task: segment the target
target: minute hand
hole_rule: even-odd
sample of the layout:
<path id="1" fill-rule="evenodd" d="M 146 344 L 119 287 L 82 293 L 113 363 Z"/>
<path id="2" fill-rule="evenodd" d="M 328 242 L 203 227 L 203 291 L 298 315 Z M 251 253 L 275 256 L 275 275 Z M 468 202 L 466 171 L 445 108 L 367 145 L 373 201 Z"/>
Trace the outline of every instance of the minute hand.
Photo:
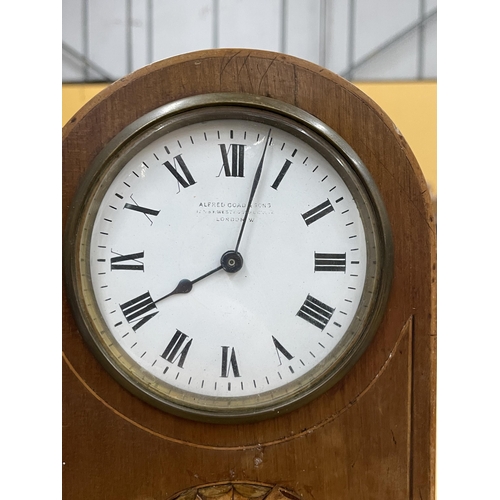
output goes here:
<path id="1" fill-rule="evenodd" d="M 248 217 L 250 209 L 255 193 L 260 180 L 262 169 L 271 131 L 270 128 L 265 142 L 264 149 L 254 177 L 250 194 L 243 220 L 235 248 L 235 252 L 237 252 L 241 241 L 244 230 Z"/>

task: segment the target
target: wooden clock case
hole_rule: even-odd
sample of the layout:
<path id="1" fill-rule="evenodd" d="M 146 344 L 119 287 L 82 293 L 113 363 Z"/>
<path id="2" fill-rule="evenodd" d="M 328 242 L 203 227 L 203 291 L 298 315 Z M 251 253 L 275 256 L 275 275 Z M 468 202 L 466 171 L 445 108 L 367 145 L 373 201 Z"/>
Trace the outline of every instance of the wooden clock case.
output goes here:
<path id="1" fill-rule="evenodd" d="M 169 415 L 142 402 L 117 384 L 90 353 L 77 329 L 64 292 L 63 299 L 63 494 L 66 499 L 152 500 L 181 498 L 258 499 L 357 500 L 434 499 L 435 459 L 435 388 L 436 364 L 435 287 L 435 222 L 427 186 L 414 156 L 396 126 L 377 105 L 353 85 L 322 67 L 287 55 L 258 50 L 218 49 L 187 54 L 154 63 L 110 85 L 80 110 L 63 129 L 63 221 L 65 225 L 76 187 L 91 162 L 111 138 L 140 116 L 164 104 L 192 95 L 219 92 L 240 92 L 271 97 L 300 107 L 329 125 L 357 152 L 376 182 L 388 212 L 394 239 L 394 277 L 386 313 L 372 342 L 351 371 L 328 392 L 299 409 L 276 418 L 249 424 L 213 424 L 196 422 Z"/>

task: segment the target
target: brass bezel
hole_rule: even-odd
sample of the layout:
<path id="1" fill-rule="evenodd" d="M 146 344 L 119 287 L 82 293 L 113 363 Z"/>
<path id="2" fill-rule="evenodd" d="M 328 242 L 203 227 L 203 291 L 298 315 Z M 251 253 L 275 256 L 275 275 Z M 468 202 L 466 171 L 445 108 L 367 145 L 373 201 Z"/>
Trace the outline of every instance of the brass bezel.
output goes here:
<path id="1" fill-rule="evenodd" d="M 67 292 L 78 327 L 89 348 L 104 367 L 118 382 L 136 396 L 162 410 L 191 419 L 219 423 L 248 422 L 272 417 L 298 408 L 329 389 L 349 371 L 370 343 L 381 321 L 388 298 L 393 274 L 393 251 L 391 229 L 384 205 L 375 183 L 366 167 L 351 147 L 331 128 L 307 112 L 289 104 L 266 97 L 236 93 L 214 93 L 189 97 L 165 105 L 143 116 L 129 125 L 107 144 L 95 159 L 86 173 L 72 204 L 64 241 L 64 265 Z M 79 263 L 87 258 L 82 228 L 96 215 L 92 203 L 98 191 L 104 188 L 133 154 L 170 129 L 214 116 L 221 118 L 233 117 L 235 113 L 244 116 L 261 118 L 292 133 L 314 145 L 327 157 L 335 152 L 337 161 L 343 171 L 337 170 L 349 187 L 357 189 L 358 203 L 364 226 L 370 221 L 373 232 L 375 279 L 368 307 L 359 314 L 358 323 L 347 346 L 335 362 L 326 369 L 317 370 L 320 374 L 297 385 L 297 389 L 274 400 L 270 399 L 264 404 L 254 403 L 243 408 L 232 408 L 224 398 L 211 398 L 212 405 L 184 405 L 156 392 L 116 361 L 116 353 L 102 342 L 100 332 L 105 326 L 92 293 L 86 292 Z"/>

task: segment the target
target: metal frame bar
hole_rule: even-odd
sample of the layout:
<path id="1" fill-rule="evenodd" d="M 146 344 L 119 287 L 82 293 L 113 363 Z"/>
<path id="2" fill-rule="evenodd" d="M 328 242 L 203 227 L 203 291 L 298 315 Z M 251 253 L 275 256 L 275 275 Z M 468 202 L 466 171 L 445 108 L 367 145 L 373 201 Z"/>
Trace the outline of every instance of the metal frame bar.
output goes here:
<path id="1" fill-rule="evenodd" d="M 354 59 L 355 55 L 356 25 L 356 1 L 352 0 L 349 4 L 348 20 L 349 24 L 348 35 L 348 51 L 347 55 L 348 61 L 348 70 L 342 76 L 348 80 L 352 80 L 352 72 L 354 71 L 355 67 Z"/>
<path id="2" fill-rule="evenodd" d="M 422 17 L 416 22 L 407 27 L 405 30 L 399 33 L 385 42 L 366 56 L 362 58 L 354 64 L 351 62 L 351 58 L 349 59 L 350 63 L 348 69 L 340 75 L 349 80 L 351 80 L 354 72 L 374 58 L 385 51 L 399 41 L 404 38 L 417 29 L 419 29 L 431 19 L 437 16 L 437 7 L 433 11 Z"/>
<path id="3" fill-rule="evenodd" d="M 89 0 L 84 0 L 82 4 L 82 42 L 83 52 L 82 56 L 87 62 L 89 59 Z M 86 63 L 84 66 L 84 81 L 89 81 L 89 67 Z M 63 51 L 65 45 L 63 41 Z"/>
<path id="4" fill-rule="evenodd" d="M 219 38 L 219 31 L 220 11 L 219 0 L 212 0 L 212 10 L 213 8 L 212 17 L 212 48 L 219 48 L 220 43 Z"/>
<path id="5" fill-rule="evenodd" d="M 417 77 L 420 81 L 423 77 L 424 71 L 424 45 L 425 39 L 424 26 L 423 22 L 425 10 L 425 0 L 419 0 L 419 19 L 421 23 L 418 29 L 418 56 Z"/>
<path id="6" fill-rule="evenodd" d="M 133 70 L 133 46 L 132 48 L 133 41 L 132 26 L 133 22 L 132 13 L 132 0 L 127 0 L 125 7 L 125 13 L 126 23 L 125 27 L 126 31 L 125 35 L 126 43 L 126 53 L 127 69 L 127 73 L 131 73 Z"/>
<path id="7" fill-rule="evenodd" d="M 288 0 L 281 0 L 280 9 L 280 52 L 286 53 L 287 49 L 288 35 L 287 29 L 288 9 Z"/>
<path id="8" fill-rule="evenodd" d="M 327 45 L 326 41 L 327 37 L 327 20 L 326 22 L 327 14 L 327 0 L 320 0 L 320 14 L 319 39 L 319 65 L 326 66 L 326 51 Z"/>
<path id="9" fill-rule="evenodd" d="M 437 7 L 425 15 L 425 0 L 419 0 L 418 20 L 376 48 L 367 55 L 357 61 L 355 60 L 357 0 L 349 1 L 347 50 L 348 68 L 340 75 L 348 80 L 352 80 L 357 70 L 401 40 L 418 29 L 417 80 L 423 79 L 425 59 L 425 25 L 428 21 L 437 16 Z M 90 32 L 89 28 L 90 6 L 89 0 L 82 0 L 82 52 L 78 51 L 63 41 L 62 46 L 64 52 L 83 64 L 83 81 L 90 81 L 90 70 L 98 74 L 105 81 L 109 82 L 117 80 L 105 70 L 90 59 Z M 319 35 L 319 65 L 326 66 L 327 61 L 328 39 L 328 31 L 327 14 L 331 0 L 320 0 Z M 127 73 L 133 72 L 133 61 L 132 0 L 127 0 L 125 4 L 126 20 L 126 45 Z M 146 16 L 147 28 L 147 39 L 146 43 L 147 59 L 150 64 L 154 61 L 153 0 L 148 0 Z M 281 16 L 280 23 L 280 51 L 286 54 L 288 47 L 288 0 L 281 0 L 280 7 Z M 212 0 L 212 46 L 217 49 L 220 45 L 220 0 Z"/>
<path id="10" fill-rule="evenodd" d="M 63 41 L 62 46 L 63 52 L 67 54 L 75 59 L 84 65 L 84 72 L 86 75 L 86 79 L 83 81 L 89 81 L 88 70 L 90 69 L 97 73 L 102 77 L 104 82 L 113 82 L 118 79 L 111 75 L 105 70 L 93 62 L 87 57 L 76 50 Z"/>
<path id="11" fill-rule="evenodd" d="M 148 0 L 147 7 L 147 25 L 148 29 L 147 38 L 147 59 L 150 64 L 154 61 L 153 40 L 154 42 L 153 29 L 153 0 Z"/>

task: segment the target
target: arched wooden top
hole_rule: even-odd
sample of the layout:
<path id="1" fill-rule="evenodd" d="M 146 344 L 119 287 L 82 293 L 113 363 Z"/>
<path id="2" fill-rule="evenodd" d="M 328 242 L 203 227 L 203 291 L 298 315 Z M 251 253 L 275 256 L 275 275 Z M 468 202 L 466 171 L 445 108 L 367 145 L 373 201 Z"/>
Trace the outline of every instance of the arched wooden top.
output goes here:
<path id="1" fill-rule="evenodd" d="M 397 128 L 379 106 L 349 82 L 321 67 L 291 56 L 264 51 L 244 49 L 216 49 L 185 54 L 149 65 L 110 85 L 75 114 L 63 129 L 63 224 L 80 180 L 91 162 L 109 140 L 127 125 L 144 114 L 164 104 L 191 95 L 219 92 L 243 92 L 275 98 L 302 108 L 330 126 L 357 152 L 377 184 L 388 212 L 394 239 L 394 279 L 386 314 L 372 343 L 349 374 L 328 392 L 304 407 L 275 419 L 252 424 L 217 425 L 192 422 L 168 415 L 134 398 L 108 376 L 86 348 L 78 332 L 66 300 L 63 295 L 63 345 L 65 365 L 64 380 L 68 399 L 66 419 L 81 418 L 81 409 L 72 397 L 81 389 L 86 399 L 101 408 L 98 417 L 109 422 L 119 419 L 123 432 L 136 436 L 148 434 L 137 454 L 146 457 L 148 452 L 146 443 L 156 439 L 184 450 L 205 450 L 255 455 L 263 446 L 275 458 L 275 478 L 291 470 L 293 457 L 281 456 L 285 449 L 296 454 L 310 434 L 328 435 L 327 440 L 336 452 L 315 449 L 314 453 L 328 457 L 329 468 L 344 467 L 349 440 L 342 433 L 356 433 L 385 427 L 380 418 L 381 406 L 386 405 L 392 432 L 402 432 L 398 453 L 391 455 L 392 438 L 381 453 L 394 459 L 394 467 L 405 468 L 406 487 L 417 491 L 417 486 L 428 492 L 421 498 L 430 498 L 434 464 L 435 354 L 435 222 L 427 186 L 413 153 Z M 340 487 L 334 476 L 327 480 L 314 498 L 335 498 L 325 492 Z M 177 492 L 187 487 L 185 480 L 173 478 Z M 229 478 L 215 471 L 209 480 L 222 481 Z M 397 498 L 391 496 L 374 494 L 374 498 Z M 366 394 L 366 402 L 352 410 Z"/>

